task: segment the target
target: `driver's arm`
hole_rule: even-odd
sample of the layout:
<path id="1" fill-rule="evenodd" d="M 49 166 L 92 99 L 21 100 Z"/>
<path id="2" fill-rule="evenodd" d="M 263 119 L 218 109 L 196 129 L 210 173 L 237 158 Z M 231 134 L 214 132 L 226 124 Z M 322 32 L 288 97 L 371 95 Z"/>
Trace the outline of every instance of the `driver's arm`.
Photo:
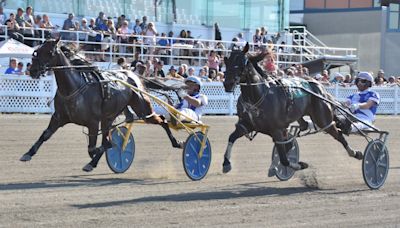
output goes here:
<path id="1" fill-rule="evenodd" d="M 377 104 L 375 101 L 369 100 L 367 102 L 361 103 L 359 104 L 359 108 L 362 109 L 368 109 Z"/>
<path id="2" fill-rule="evenodd" d="M 201 106 L 202 104 L 200 99 L 195 98 L 188 95 L 183 98 L 183 99 L 187 100 L 189 104 L 194 106 L 197 107 Z"/>

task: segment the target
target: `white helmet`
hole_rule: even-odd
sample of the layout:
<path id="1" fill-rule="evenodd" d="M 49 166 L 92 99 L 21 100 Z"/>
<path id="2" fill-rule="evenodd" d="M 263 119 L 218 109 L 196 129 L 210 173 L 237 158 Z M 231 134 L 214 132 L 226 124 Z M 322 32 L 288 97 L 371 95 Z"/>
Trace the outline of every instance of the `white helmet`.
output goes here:
<path id="1" fill-rule="evenodd" d="M 195 84 L 199 85 L 200 89 L 202 85 L 201 79 L 195 76 L 190 76 L 186 78 L 185 81 L 185 82 L 188 81 L 194 82 Z"/>
<path id="2" fill-rule="evenodd" d="M 363 79 L 368 81 L 372 83 L 373 83 L 374 80 L 372 75 L 370 73 L 366 72 L 360 72 L 356 78 L 357 79 Z"/>

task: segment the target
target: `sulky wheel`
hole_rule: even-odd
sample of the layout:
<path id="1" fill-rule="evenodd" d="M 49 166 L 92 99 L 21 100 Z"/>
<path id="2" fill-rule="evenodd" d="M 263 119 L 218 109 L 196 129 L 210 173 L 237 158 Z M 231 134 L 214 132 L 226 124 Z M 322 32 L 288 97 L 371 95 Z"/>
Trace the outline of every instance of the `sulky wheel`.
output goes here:
<path id="1" fill-rule="evenodd" d="M 122 126 L 112 130 L 111 135 L 111 143 L 114 146 L 106 151 L 106 157 L 107 163 L 110 169 L 115 173 L 123 173 L 128 170 L 132 163 L 134 159 L 135 151 L 135 142 L 133 136 L 131 132 L 129 132 L 129 136 L 127 140 L 128 140 L 125 148 L 123 150 L 124 137 L 128 131 L 127 127 Z"/>
<path id="2" fill-rule="evenodd" d="M 365 182 L 369 188 L 374 189 L 379 189 L 384 184 L 388 174 L 389 168 L 389 153 L 387 148 L 381 140 L 377 139 L 369 142 L 365 150 L 364 155 L 362 166 L 363 176 Z"/>
<path id="3" fill-rule="evenodd" d="M 200 180 L 205 177 L 209 169 L 211 162 L 211 146 L 207 137 L 206 142 L 201 158 L 199 155 L 200 150 L 202 141 L 205 136 L 202 132 L 198 132 L 191 134 L 187 139 L 183 151 L 183 167 L 187 175 L 190 179 L 195 181 Z"/>
<path id="4" fill-rule="evenodd" d="M 286 181 L 293 177 L 295 170 L 287 166 L 283 166 L 280 161 L 280 159 L 276 146 L 274 146 L 272 156 L 272 161 L 271 168 L 275 167 L 275 176 L 281 181 Z M 293 144 L 292 148 L 288 151 L 287 156 L 289 162 L 298 163 L 299 161 L 299 147 L 296 138 L 293 139 Z"/>

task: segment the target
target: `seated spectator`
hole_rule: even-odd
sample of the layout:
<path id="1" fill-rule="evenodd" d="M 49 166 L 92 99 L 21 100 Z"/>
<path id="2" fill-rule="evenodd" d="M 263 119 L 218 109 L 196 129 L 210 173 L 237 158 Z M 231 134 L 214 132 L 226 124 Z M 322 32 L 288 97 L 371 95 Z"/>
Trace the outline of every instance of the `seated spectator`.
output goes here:
<path id="1" fill-rule="evenodd" d="M 374 80 L 375 84 L 378 84 L 387 82 L 387 80 L 385 78 L 385 74 L 383 70 L 381 68 L 378 72 L 377 76 Z M 381 82 L 382 81 L 384 82 Z"/>
<path id="2" fill-rule="evenodd" d="M 217 75 L 213 80 L 213 81 L 217 81 L 222 82 L 224 81 L 224 73 L 222 72 L 218 72 Z"/>
<path id="3" fill-rule="evenodd" d="M 25 75 L 30 75 L 31 63 L 27 63 L 25 73 Z"/>
<path id="4" fill-rule="evenodd" d="M 214 50 L 211 50 L 209 55 L 207 65 L 209 69 L 209 77 L 212 78 L 216 75 L 219 70 L 219 66 L 220 62 L 219 56 L 217 54 Z"/>
<path id="5" fill-rule="evenodd" d="M 388 79 L 387 85 L 390 86 L 396 86 L 397 85 L 395 76 L 390 76 Z"/>
<path id="6" fill-rule="evenodd" d="M 155 64 L 154 77 L 158 78 L 156 77 L 161 78 L 165 78 L 165 74 L 163 70 L 164 63 L 162 62 L 164 61 L 159 61 Z"/>
<path id="7" fill-rule="evenodd" d="M 174 66 L 171 66 L 169 70 L 169 73 L 168 73 L 166 78 L 169 79 L 173 79 L 181 80 L 185 79 L 180 75 L 177 72 Z"/>
<path id="8" fill-rule="evenodd" d="M 333 78 L 331 82 L 331 83 L 335 84 L 339 84 L 343 83 L 344 79 L 344 77 L 341 73 L 337 72 L 335 74 L 334 72 Z"/>
<path id="9" fill-rule="evenodd" d="M 136 67 L 137 63 L 143 64 L 145 63 L 141 60 L 140 59 L 140 54 L 139 52 L 135 52 L 134 55 L 134 59 L 131 63 L 131 67 L 132 69 Z"/>
<path id="10" fill-rule="evenodd" d="M 266 72 L 267 75 L 276 74 L 276 72 L 278 68 L 276 65 L 275 60 L 276 57 L 274 53 L 270 51 L 268 51 L 266 56 L 264 58 L 263 63 L 263 67 Z"/>
<path id="11" fill-rule="evenodd" d="M 188 77 L 193 76 L 195 76 L 195 69 L 192 67 L 191 66 L 188 70 L 188 74 L 187 75 Z"/>
<path id="12" fill-rule="evenodd" d="M 19 62 L 17 65 L 17 67 L 15 71 L 15 74 L 22 75 L 24 74 L 23 68 L 24 66 L 23 62 Z"/>
<path id="13" fill-rule="evenodd" d="M 345 77 L 344 81 L 342 82 L 347 85 L 351 85 L 353 81 L 352 78 L 351 74 L 346 74 Z"/>
<path id="14" fill-rule="evenodd" d="M 184 77 L 185 78 L 187 78 L 188 77 L 187 72 L 188 68 L 187 64 L 181 64 L 182 70 L 183 71 L 182 74 L 178 72 L 178 73 Z M 178 70 L 179 72 L 179 69 Z"/>
<path id="15" fill-rule="evenodd" d="M 79 41 L 87 41 L 88 39 L 88 35 L 87 33 L 92 29 L 90 29 L 86 18 L 82 18 L 81 23 L 82 24 L 78 25 L 79 27 L 78 31 L 82 31 L 79 34 Z"/>
<path id="16" fill-rule="evenodd" d="M 16 74 L 17 68 L 17 59 L 13 58 L 11 58 L 9 63 L 9 67 L 6 69 L 5 74 Z"/>
<path id="17" fill-rule="evenodd" d="M 124 57 L 120 57 L 117 61 L 117 65 L 116 63 L 114 66 L 113 65 L 111 69 L 116 70 L 126 70 L 128 68 L 126 59 Z"/>
<path id="18" fill-rule="evenodd" d="M 210 81 L 212 80 L 208 77 L 208 74 L 205 68 L 201 68 L 200 70 L 199 68 L 199 73 L 198 77 L 203 81 L 211 82 Z"/>

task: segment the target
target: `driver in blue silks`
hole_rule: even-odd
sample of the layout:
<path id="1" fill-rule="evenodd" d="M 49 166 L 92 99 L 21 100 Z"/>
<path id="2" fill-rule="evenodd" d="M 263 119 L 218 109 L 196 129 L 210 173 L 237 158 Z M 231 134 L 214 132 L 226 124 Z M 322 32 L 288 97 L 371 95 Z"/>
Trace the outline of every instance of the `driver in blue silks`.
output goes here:
<path id="1" fill-rule="evenodd" d="M 190 76 L 184 80 L 186 85 L 185 89 L 182 89 L 177 92 L 178 96 L 181 98 L 181 102 L 174 107 L 185 115 L 190 117 L 195 120 L 200 121 L 203 112 L 203 108 L 208 104 L 208 99 L 206 95 L 199 93 L 202 85 L 200 78 L 194 76 Z M 154 109 L 156 113 L 164 116 L 168 120 L 172 119 L 170 115 L 163 107 L 159 106 Z M 185 119 L 182 115 L 181 118 L 183 120 Z"/>
<path id="2" fill-rule="evenodd" d="M 349 108 L 350 110 L 357 118 L 370 125 L 374 122 L 377 109 L 380 102 L 380 95 L 376 92 L 369 89 L 373 83 L 373 78 L 371 74 L 367 72 L 360 72 L 355 80 L 355 84 L 359 90 L 354 94 L 349 96 L 343 105 Z M 364 124 L 360 122 L 355 122 L 350 128 L 346 129 L 344 133 L 357 132 L 359 131 L 356 129 L 364 130 L 370 128 Z"/>

